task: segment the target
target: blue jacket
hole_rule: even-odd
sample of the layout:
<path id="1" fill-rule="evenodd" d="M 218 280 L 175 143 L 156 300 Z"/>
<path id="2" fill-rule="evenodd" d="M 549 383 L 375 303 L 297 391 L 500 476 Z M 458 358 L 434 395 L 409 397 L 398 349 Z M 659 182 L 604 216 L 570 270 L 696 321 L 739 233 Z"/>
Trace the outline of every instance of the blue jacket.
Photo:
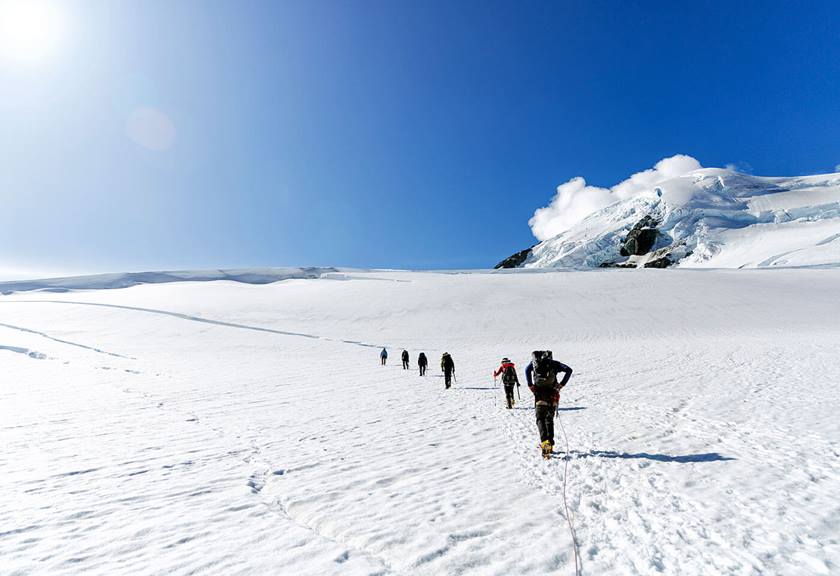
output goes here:
<path id="1" fill-rule="evenodd" d="M 542 390 L 536 388 L 533 384 L 533 361 L 528 364 L 525 370 L 526 378 L 528 386 L 535 395 L 537 401 L 543 400 L 551 403 L 553 400 L 554 391 L 565 386 L 572 374 L 572 369 L 566 365 L 556 360 L 552 360 L 552 365 L 556 373 L 564 372 L 563 379 L 555 386 L 554 390 Z"/>
<path id="2" fill-rule="evenodd" d="M 387 358 L 388 356 L 387 350 L 383 348 L 380 354 L 380 357 L 383 358 Z"/>

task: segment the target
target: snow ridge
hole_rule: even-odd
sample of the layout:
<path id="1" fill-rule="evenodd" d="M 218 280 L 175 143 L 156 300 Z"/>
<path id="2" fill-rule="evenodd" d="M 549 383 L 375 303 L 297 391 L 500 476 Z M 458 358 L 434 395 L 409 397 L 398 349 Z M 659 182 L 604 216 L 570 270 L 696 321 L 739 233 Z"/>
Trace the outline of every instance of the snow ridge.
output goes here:
<path id="1" fill-rule="evenodd" d="M 173 271 L 99 274 L 74 277 L 19 281 L 0 282 L 0 294 L 28 291 L 63 292 L 77 290 L 117 289 L 146 284 L 156 284 L 189 281 L 212 281 L 225 280 L 249 284 L 267 284 L 290 279 L 310 279 L 321 278 L 340 271 L 338 268 L 303 267 L 301 268 L 254 268 L 187 271 Z"/>

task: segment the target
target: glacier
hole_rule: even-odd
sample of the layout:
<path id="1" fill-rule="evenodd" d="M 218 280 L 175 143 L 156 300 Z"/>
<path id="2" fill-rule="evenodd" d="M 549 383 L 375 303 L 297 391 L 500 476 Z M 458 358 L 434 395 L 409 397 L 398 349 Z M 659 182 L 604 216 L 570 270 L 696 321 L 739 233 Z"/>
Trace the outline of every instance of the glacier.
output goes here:
<path id="1" fill-rule="evenodd" d="M 512 264 L 526 268 L 561 267 L 576 268 L 608 267 L 753 268 L 780 267 L 840 267 L 840 173 L 793 177 L 759 177 L 724 168 L 700 168 L 675 177 L 665 179 L 628 198 L 618 200 L 592 213 L 562 232 L 537 244 Z M 653 241 L 649 249 L 637 254 L 626 250 L 628 236 L 634 228 L 648 232 Z"/>

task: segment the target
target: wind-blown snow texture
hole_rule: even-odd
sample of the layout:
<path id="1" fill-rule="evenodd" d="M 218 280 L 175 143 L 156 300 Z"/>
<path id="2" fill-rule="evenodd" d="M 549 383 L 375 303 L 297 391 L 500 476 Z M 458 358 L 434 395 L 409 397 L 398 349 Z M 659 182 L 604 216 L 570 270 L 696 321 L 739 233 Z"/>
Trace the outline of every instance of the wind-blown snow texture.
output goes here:
<path id="1" fill-rule="evenodd" d="M 68 293 L 24 292 L 0 297 L 0 574 L 533 574 L 574 574 L 572 541 L 563 517 L 563 457 L 541 460 L 527 388 L 515 410 L 507 411 L 490 374 L 504 354 L 523 368 L 531 349 L 548 348 L 577 371 L 563 393 L 559 415 L 571 447 L 566 487 L 585 574 L 828 574 L 840 571 L 840 425 L 836 416 L 840 392 L 840 270 L 678 271 L 629 274 L 625 271 L 447 274 L 395 272 L 345 272 L 342 279 L 295 279 L 261 285 L 227 281 L 170 283 Z M 395 360 L 400 350 L 425 351 L 432 362 L 428 376 L 377 363 L 381 345 L 388 345 Z M 457 363 L 457 383 L 445 392 L 436 364 L 445 349 Z"/>
<path id="2" fill-rule="evenodd" d="M 663 249 L 679 267 L 744 268 L 818 266 L 840 266 L 840 174 L 787 178 L 757 177 L 726 169 L 701 168 L 676 176 L 659 168 L 661 164 L 680 160 L 676 168 L 694 160 L 683 155 L 661 161 L 655 169 L 640 173 L 610 190 L 585 186 L 583 179 L 576 179 L 560 187 L 550 207 L 539 209 L 531 223 L 536 235 L 544 240 L 533 249 L 523 267 L 588 267 L 627 262 L 619 253 L 622 240 L 630 229 L 646 215 L 654 217 L 660 234 L 655 249 Z M 658 255 L 652 253 L 640 258 L 631 257 L 629 263 L 641 266 Z M 551 230 L 561 230 L 557 235 L 547 239 L 539 235 Z M 592 207 L 605 206 L 590 212 L 588 207 Z"/>

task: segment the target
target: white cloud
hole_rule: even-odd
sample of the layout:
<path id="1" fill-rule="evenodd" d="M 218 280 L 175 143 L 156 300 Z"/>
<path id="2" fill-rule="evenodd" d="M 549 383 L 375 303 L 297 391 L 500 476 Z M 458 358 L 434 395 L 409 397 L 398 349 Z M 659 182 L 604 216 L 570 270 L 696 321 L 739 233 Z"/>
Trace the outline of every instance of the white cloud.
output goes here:
<path id="1" fill-rule="evenodd" d="M 752 166 L 748 163 L 744 161 L 738 161 L 738 162 L 726 164 L 724 168 L 727 170 L 744 174 L 752 174 L 753 170 Z"/>
<path id="2" fill-rule="evenodd" d="M 584 177 L 576 177 L 558 186 L 556 194 L 548 206 L 536 210 L 533 217 L 528 221 L 534 235 L 540 241 L 553 237 L 577 223 L 591 213 L 615 201 L 612 193 L 609 189 L 586 185 Z"/>
<path id="3" fill-rule="evenodd" d="M 652 168 L 634 174 L 627 179 L 609 189 L 587 185 L 583 177 L 576 177 L 559 186 L 555 195 L 548 206 L 537 209 L 529 222 L 533 234 L 540 241 L 551 238 L 570 228 L 590 214 L 617 201 L 631 198 L 665 180 L 678 177 L 702 167 L 698 161 L 690 156 L 678 154 L 661 160 Z"/>
<path id="4" fill-rule="evenodd" d="M 169 149 L 174 145 L 176 137 L 176 130 L 174 125 L 167 115 L 159 110 L 151 108 L 137 108 L 130 114 L 126 126 L 127 134 L 134 142 L 147 149 L 158 151 L 164 151 Z"/>
<path id="5" fill-rule="evenodd" d="M 837 164 L 835 167 L 835 172 L 840 172 L 840 164 Z"/>

